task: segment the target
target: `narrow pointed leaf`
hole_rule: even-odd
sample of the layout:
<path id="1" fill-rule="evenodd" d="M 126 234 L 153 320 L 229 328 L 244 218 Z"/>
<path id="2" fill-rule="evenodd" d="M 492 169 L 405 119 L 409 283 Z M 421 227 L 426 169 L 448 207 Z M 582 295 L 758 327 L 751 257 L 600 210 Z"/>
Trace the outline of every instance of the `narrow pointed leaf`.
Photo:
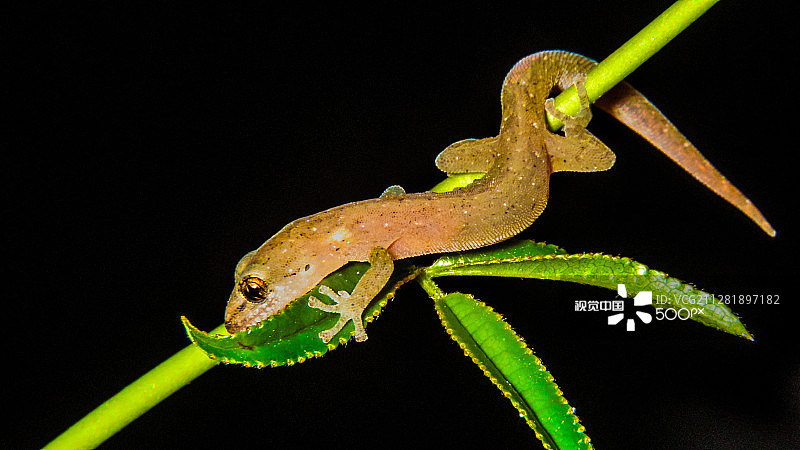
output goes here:
<path id="1" fill-rule="evenodd" d="M 664 307 L 697 309 L 697 313 L 691 315 L 691 319 L 722 331 L 752 340 L 754 339 L 727 305 L 715 302 L 712 295 L 686 283 L 627 258 L 594 253 L 568 255 L 564 254 L 544 255 L 537 253 L 503 259 L 503 252 L 487 255 L 483 250 L 479 259 L 470 254 L 444 257 L 425 271 L 428 277 L 451 276 L 486 276 L 530 278 L 568 281 L 602 287 L 616 291 L 618 284 L 625 284 L 630 298 L 642 291 L 650 291 L 664 301 Z"/>
<path id="2" fill-rule="evenodd" d="M 456 293 L 435 297 L 435 307 L 444 327 L 465 353 L 503 393 L 513 404 L 547 449 L 586 449 L 593 447 L 572 407 L 567 402 L 553 378 L 542 363 L 516 334 L 502 317 L 485 304 L 468 295 Z"/>

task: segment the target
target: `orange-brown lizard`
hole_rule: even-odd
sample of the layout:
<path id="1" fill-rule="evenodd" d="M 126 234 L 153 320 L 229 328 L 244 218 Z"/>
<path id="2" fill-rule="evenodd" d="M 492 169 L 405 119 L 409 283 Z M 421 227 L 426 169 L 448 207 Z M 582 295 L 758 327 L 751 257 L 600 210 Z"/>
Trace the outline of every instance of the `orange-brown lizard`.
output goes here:
<path id="1" fill-rule="evenodd" d="M 386 283 L 393 271 L 393 260 L 427 254 L 466 250 L 490 245 L 514 236 L 532 224 L 545 208 L 549 192 L 549 178 L 552 172 L 569 171 L 586 172 L 608 170 L 615 162 L 615 154 L 584 128 L 592 118 L 583 83 L 587 72 L 597 64 L 581 55 L 562 51 L 545 51 L 528 56 L 517 63 L 507 75 L 502 88 L 502 122 L 498 136 L 478 140 L 472 139 L 456 142 L 444 150 L 436 159 L 437 167 L 448 173 L 483 172 L 484 176 L 467 186 L 445 193 L 428 192 L 407 194 L 398 186 L 389 187 L 380 198 L 350 203 L 293 221 L 238 263 L 235 273 L 235 286 L 226 309 L 226 328 L 231 333 L 239 332 L 279 312 L 294 300 L 310 291 L 326 276 L 351 261 L 369 261 L 371 265 L 352 292 L 335 292 L 321 285 L 319 291 L 337 302 L 330 306 L 310 296 L 309 306 L 340 315 L 339 323 L 319 335 L 326 343 L 350 321 L 354 321 L 356 341 L 366 340 L 362 317 L 365 307 Z M 621 83 L 598 100 L 597 105 L 643 136 L 708 187 L 741 210 L 772 236 L 776 233 L 752 203 L 721 175 L 673 125 L 642 95 L 625 83 Z M 581 110 L 574 118 L 560 113 L 548 99 L 554 91 L 563 90 L 576 85 L 581 102 Z M 548 131 L 545 121 L 547 111 L 565 124 L 564 136 Z"/>

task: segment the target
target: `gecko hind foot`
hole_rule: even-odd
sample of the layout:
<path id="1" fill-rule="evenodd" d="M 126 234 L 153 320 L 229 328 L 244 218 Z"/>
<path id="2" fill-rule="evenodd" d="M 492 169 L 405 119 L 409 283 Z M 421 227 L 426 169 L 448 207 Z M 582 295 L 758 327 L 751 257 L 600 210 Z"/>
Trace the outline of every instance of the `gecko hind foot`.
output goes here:
<path id="1" fill-rule="evenodd" d="M 586 127 L 591 120 L 592 116 L 590 108 L 590 104 L 585 86 L 586 74 L 581 74 L 576 77 L 574 85 L 577 91 L 580 105 L 580 110 L 576 115 L 572 116 L 566 114 L 555 108 L 554 100 L 550 98 L 545 101 L 545 108 L 546 112 L 564 124 L 563 130 L 565 136 L 569 137 L 573 136 L 577 136 L 583 133 Z"/>
<path id="2" fill-rule="evenodd" d="M 448 174 L 452 174 L 476 172 L 486 173 L 490 170 L 494 163 L 497 143 L 497 137 L 480 139 L 467 139 L 456 142 L 450 145 L 441 152 L 436 158 L 436 167 Z"/>
<path id="3" fill-rule="evenodd" d="M 327 312 L 341 314 L 338 322 L 331 328 L 319 333 L 319 337 L 326 343 L 330 342 L 333 338 L 348 322 L 352 320 L 355 326 L 355 340 L 360 342 L 367 339 L 367 335 L 364 329 L 363 323 L 361 318 L 364 308 L 361 301 L 345 291 L 340 291 L 336 294 L 329 286 L 322 285 L 318 288 L 320 293 L 327 296 L 336 302 L 335 306 L 324 303 L 311 295 L 308 300 L 308 306 L 317 309 Z"/>

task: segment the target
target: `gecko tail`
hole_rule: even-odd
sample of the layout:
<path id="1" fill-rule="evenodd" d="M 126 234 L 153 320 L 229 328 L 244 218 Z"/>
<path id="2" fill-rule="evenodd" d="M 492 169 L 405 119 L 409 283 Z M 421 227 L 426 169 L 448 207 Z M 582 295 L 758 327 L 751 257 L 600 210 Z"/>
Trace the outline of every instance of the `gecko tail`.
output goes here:
<path id="1" fill-rule="evenodd" d="M 596 101 L 595 105 L 610 114 L 643 137 L 704 185 L 748 216 L 753 221 L 765 232 L 773 238 L 777 233 L 756 206 L 718 171 L 677 129 L 651 102 L 629 84 L 622 82 L 609 91 Z"/>

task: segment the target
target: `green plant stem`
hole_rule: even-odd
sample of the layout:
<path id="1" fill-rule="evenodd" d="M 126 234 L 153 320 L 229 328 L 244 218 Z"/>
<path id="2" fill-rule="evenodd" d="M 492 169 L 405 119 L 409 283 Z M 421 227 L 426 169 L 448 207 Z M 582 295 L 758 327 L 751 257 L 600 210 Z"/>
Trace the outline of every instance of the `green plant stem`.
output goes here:
<path id="1" fill-rule="evenodd" d="M 588 97 L 592 103 L 621 81 L 692 23 L 720 0 L 678 0 L 671 6 L 639 32 L 616 50 L 587 74 L 586 87 Z M 575 115 L 580 111 L 580 105 L 576 90 L 574 86 L 558 95 L 554 100 L 556 109 L 566 114 Z M 553 131 L 562 128 L 561 122 L 548 115 L 548 124 Z"/>
<path id="2" fill-rule="evenodd" d="M 93 448 L 180 388 L 218 364 L 195 347 L 190 345 L 144 375 L 84 417 L 50 443 L 44 448 L 51 449 Z M 593 101 L 623 79 L 719 0 L 679 0 L 595 68 L 587 77 L 586 86 L 589 97 Z M 574 86 L 560 94 L 555 100 L 556 108 L 567 114 L 574 115 L 580 108 Z M 468 184 L 476 178 L 475 174 L 463 174 L 448 178 L 433 189 L 439 192 Z M 225 334 L 224 327 L 220 326 L 210 333 Z M 426 288 L 436 290 L 432 282 L 423 284 Z M 551 129 L 558 129 L 557 122 L 551 120 Z"/>
<path id="3" fill-rule="evenodd" d="M 135 419 L 176 391 L 218 364 L 194 345 L 189 345 L 142 376 L 88 414 L 47 445 L 44 449 L 61 449 L 94 448 Z M 227 334 L 223 325 L 212 331 L 212 333 Z"/>
<path id="4" fill-rule="evenodd" d="M 435 301 L 437 301 L 445 297 L 446 295 L 432 279 L 423 271 L 417 276 L 416 280 L 429 296 L 429 297 Z"/>

